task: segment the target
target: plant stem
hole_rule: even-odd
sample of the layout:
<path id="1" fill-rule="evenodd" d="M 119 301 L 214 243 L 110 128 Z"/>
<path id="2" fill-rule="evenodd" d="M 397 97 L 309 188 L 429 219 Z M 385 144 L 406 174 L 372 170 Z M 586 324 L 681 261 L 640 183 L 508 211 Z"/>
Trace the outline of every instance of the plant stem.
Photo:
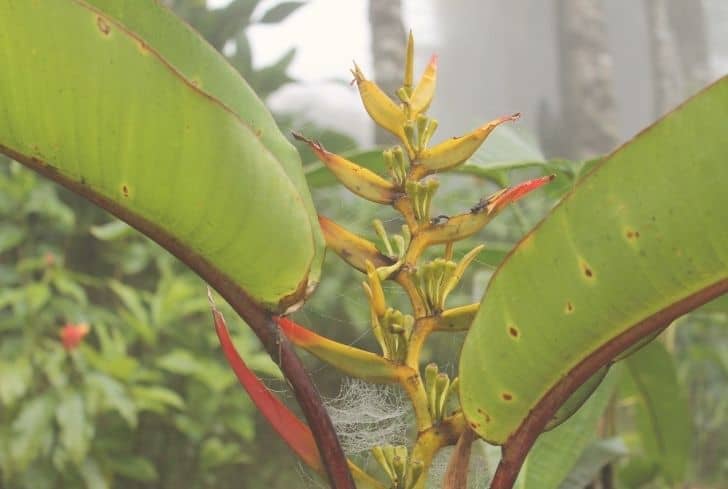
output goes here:
<path id="1" fill-rule="evenodd" d="M 447 468 L 443 483 L 443 489 L 467 489 L 468 468 L 469 468 L 471 450 L 474 439 L 474 434 L 472 430 L 466 428 L 460 436 Z"/>
<path id="2" fill-rule="evenodd" d="M 427 312 L 424 302 L 420 296 L 412 280 L 410 268 L 399 270 L 394 279 L 405 291 L 411 304 L 414 317 L 418 318 L 426 316 Z"/>
<path id="3" fill-rule="evenodd" d="M 465 421 L 461 412 L 457 413 L 445 418 L 439 423 L 419 433 L 412 451 L 412 458 L 423 462 L 424 466 L 424 474 L 414 489 L 423 489 L 427 479 L 426 475 L 429 471 L 433 460 L 437 452 L 443 447 L 456 444 L 466 427 Z"/>
<path id="4" fill-rule="evenodd" d="M 413 235 L 417 233 L 419 225 L 415 216 L 414 212 L 410 198 L 406 196 L 403 196 L 398 199 L 394 201 L 392 205 L 395 209 L 401 213 L 410 231 Z"/>
<path id="5" fill-rule="evenodd" d="M 407 356 L 405 364 L 411 368 L 418 370 L 421 350 L 426 340 L 437 325 L 437 317 L 417 317 L 415 323 L 412 334 L 409 340 Z"/>
<path id="6" fill-rule="evenodd" d="M 419 369 L 416 365 L 413 372 L 409 377 L 404 377 L 399 381 L 403 389 L 407 394 L 412 404 L 417 426 L 418 434 L 428 429 L 432 426 L 432 419 L 428 405 L 428 400 L 419 371 Z"/>

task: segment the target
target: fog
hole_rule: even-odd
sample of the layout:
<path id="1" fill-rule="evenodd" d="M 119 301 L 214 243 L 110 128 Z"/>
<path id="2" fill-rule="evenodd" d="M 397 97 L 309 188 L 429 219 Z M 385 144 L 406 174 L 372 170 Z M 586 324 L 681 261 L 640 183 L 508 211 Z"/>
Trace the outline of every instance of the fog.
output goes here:
<path id="1" fill-rule="evenodd" d="M 512 112 L 524 113 L 516 129 L 536 135 L 550 155 L 588 157 L 625 140 L 705 84 L 728 72 L 728 2 L 717 0 L 686 2 L 682 0 L 614 0 L 606 3 L 583 0 L 518 0 L 507 2 L 492 0 L 460 0 L 449 2 L 430 0 L 410 0 L 401 2 L 402 33 L 412 28 L 416 41 L 416 71 L 422 68 L 432 53 L 440 55 L 438 91 L 431 113 L 440 121 L 439 137 L 456 136 L 487 120 Z M 360 106 L 356 90 L 348 84 L 353 59 L 371 76 L 380 79 L 392 75 L 374 72 L 373 47 L 367 0 L 312 0 L 281 23 L 252 25 L 248 30 L 255 66 L 267 66 L 293 45 L 298 49 L 288 72 L 299 81 L 276 91 L 268 101 L 276 112 L 298 112 L 320 124 L 347 133 L 366 146 L 374 142 L 373 128 Z M 579 135 L 585 124 L 583 117 L 597 117 L 585 101 L 607 97 L 601 119 L 612 135 L 596 142 L 592 134 Z M 263 12 L 279 2 L 261 2 L 257 10 Z M 564 18 L 572 15 L 576 19 L 571 33 Z M 566 144 L 576 138 L 591 139 L 591 143 Z M 566 72 L 569 57 L 577 62 Z M 660 85 L 670 89 L 659 98 Z M 575 87 L 573 77 L 582 77 Z"/>

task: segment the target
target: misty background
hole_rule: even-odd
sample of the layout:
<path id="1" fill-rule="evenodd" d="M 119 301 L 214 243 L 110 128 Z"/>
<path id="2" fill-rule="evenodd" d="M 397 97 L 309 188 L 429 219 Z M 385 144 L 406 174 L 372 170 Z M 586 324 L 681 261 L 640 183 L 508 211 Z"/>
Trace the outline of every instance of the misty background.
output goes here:
<path id="1" fill-rule="evenodd" d="M 255 66 L 267 66 L 295 45 L 296 52 L 287 72 L 296 80 L 273 93 L 268 101 L 274 111 L 303 113 L 309 119 L 351 135 L 365 147 L 375 142 L 374 129 L 361 107 L 356 90 L 347 84 L 353 59 L 392 93 L 400 85 L 405 33 L 412 28 L 416 42 L 416 70 L 421 70 L 433 52 L 440 57 L 438 91 L 430 113 L 440 121 L 440 138 L 459 135 L 496 116 L 520 111 L 523 115 L 516 129 L 536 134 L 547 156 L 583 158 L 607 152 L 700 88 L 728 72 L 728 3 L 723 0 L 613 0 L 605 3 L 589 0 L 518 0 L 507 2 L 492 0 L 461 0 L 446 2 L 432 0 L 398 1 L 376 0 L 311 0 L 280 23 L 252 25 L 248 30 Z M 256 8 L 262 12 L 281 2 L 264 1 Z M 217 0 L 210 5 L 221 7 L 229 2 Z"/>

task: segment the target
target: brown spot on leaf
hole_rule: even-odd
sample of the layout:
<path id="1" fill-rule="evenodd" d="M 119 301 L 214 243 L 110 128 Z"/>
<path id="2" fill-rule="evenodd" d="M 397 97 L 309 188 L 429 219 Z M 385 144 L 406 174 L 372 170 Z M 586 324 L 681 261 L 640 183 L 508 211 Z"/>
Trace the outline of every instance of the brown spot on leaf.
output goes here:
<path id="1" fill-rule="evenodd" d="M 104 35 L 108 35 L 110 31 L 110 26 L 108 22 L 105 18 L 101 16 L 97 16 L 97 25 L 100 32 Z"/>
<path id="2" fill-rule="evenodd" d="M 579 266 L 583 275 L 588 279 L 593 279 L 595 275 L 595 274 L 593 270 L 590 266 L 583 258 L 579 257 Z"/>
<path id="3" fill-rule="evenodd" d="M 126 198 L 127 197 L 129 197 L 129 188 L 127 184 L 123 184 L 121 188 L 123 196 Z"/>
<path id="4" fill-rule="evenodd" d="M 508 328 L 508 334 L 513 338 L 519 338 L 520 334 L 520 333 L 519 329 L 515 326 L 514 325 L 510 325 Z"/>
<path id="5" fill-rule="evenodd" d="M 566 306 L 566 311 L 567 313 L 571 313 L 574 311 L 574 307 L 572 303 L 569 301 L 567 301 Z"/>
<path id="6" fill-rule="evenodd" d="M 502 392 L 501 394 L 501 398 L 505 401 L 510 401 L 513 399 L 513 395 L 511 393 L 507 392 Z"/>
<path id="7" fill-rule="evenodd" d="M 586 278 L 590 279 L 594 277 L 594 273 L 593 271 L 587 262 L 582 259 L 579 261 L 582 272 Z"/>
<path id="8" fill-rule="evenodd" d="M 481 408 L 477 408 L 477 412 L 483 417 L 486 423 L 488 423 L 492 420 L 491 419 L 490 415 Z"/>

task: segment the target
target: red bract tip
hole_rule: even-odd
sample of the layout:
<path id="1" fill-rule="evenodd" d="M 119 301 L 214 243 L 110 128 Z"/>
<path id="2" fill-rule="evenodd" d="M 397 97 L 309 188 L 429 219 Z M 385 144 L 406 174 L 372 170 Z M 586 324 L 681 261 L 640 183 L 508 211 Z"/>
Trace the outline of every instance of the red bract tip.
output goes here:
<path id="1" fill-rule="evenodd" d="M 493 209 L 498 209 L 503 207 L 508 204 L 516 201 L 532 191 L 552 181 L 556 176 L 552 174 L 544 177 L 533 179 L 505 189 L 492 197 L 489 203 L 489 207 Z"/>
<path id="2" fill-rule="evenodd" d="M 77 348 L 81 342 L 83 338 L 87 335 L 90 330 L 89 325 L 85 323 L 73 324 L 69 323 L 62 327 L 60 334 L 62 344 L 67 351 L 71 351 Z"/>
<path id="3" fill-rule="evenodd" d="M 432 54 L 428 64 L 435 68 L 437 67 L 438 63 L 438 55 L 436 54 Z"/>
<path id="4" fill-rule="evenodd" d="M 295 343 L 310 341 L 314 339 L 317 335 L 310 330 L 285 317 L 274 317 L 274 319 L 285 334 L 285 335 Z"/>

